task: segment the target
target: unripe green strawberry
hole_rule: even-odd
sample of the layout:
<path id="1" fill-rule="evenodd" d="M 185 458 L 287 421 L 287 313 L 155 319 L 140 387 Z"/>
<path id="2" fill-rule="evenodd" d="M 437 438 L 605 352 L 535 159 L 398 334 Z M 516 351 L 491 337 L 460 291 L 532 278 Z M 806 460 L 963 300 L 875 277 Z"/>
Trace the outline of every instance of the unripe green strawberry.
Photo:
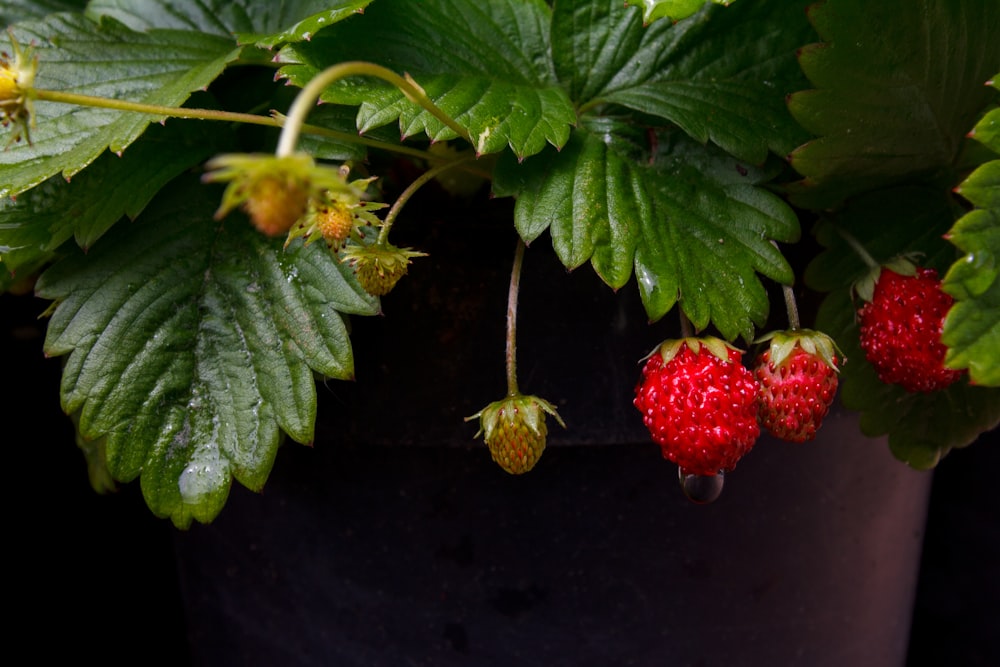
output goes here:
<path id="1" fill-rule="evenodd" d="M 423 253 L 399 248 L 390 244 L 375 243 L 371 245 L 349 245 L 343 249 L 343 258 L 350 262 L 360 285 L 372 296 L 383 296 L 391 291 L 398 282 L 407 272 L 411 258 L 426 255 Z"/>
<path id="2" fill-rule="evenodd" d="M 494 461 L 507 472 L 513 474 L 522 474 L 532 469 L 542 454 L 546 444 L 547 430 L 545 422 L 545 413 L 552 415 L 561 425 L 566 426 L 551 404 L 537 397 L 517 394 L 492 403 L 466 420 L 480 418 L 480 430 L 476 435 L 482 434 Z"/>
<path id="3" fill-rule="evenodd" d="M 255 227 L 267 236 L 278 236 L 286 233 L 305 213 L 308 202 L 308 196 L 304 188 L 295 182 L 274 178 L 262 178 L 255 183 L 253 191 L 249 193 L 243 207 Z"/>
<path id="4" fill-rule="evenodd" d="M 813 440 L 832 403 L 838 384 L 838 372 L 834 341 L 824 334 L 807 329 L 771 333 L 760 340 L 771 343 L 755 360 L 754 373 L 760 384 L 759 414 L 762 425 L 773 435 L 784 440 L 800 443 Z"/>
<path id="5" fill-rule="evenodd" d="M 741 352 L 718 338 L 705 337 L 664 341 L 647 360 L 635 392 L 634 404 L 640 411 L 653 440 L 661 446 L 663 456 L 678 465 L 684 474 L 713 475 L 733 469 L 737 463 L 753 446 L 759 435 L 757 416 L 758 385 L 751 372 L 743 366 Z"/>
<path id="6" fill-rule="evenodd" d="M 882 382 L 899 385 L 909 392 L 932 392 L 946 388 L 962 376 L 963 371 L 945 368 L 943 364 L 947 349 L 941 341 L 944 320 L 953 302 L 952 297 L 941 290 L 941 284 L 934 269 L 912 267 L 897 263 L 894 268 L 882 267 L 869 297 L 859 288 L 865 302 L 858 312 L 861 347 Z"/>

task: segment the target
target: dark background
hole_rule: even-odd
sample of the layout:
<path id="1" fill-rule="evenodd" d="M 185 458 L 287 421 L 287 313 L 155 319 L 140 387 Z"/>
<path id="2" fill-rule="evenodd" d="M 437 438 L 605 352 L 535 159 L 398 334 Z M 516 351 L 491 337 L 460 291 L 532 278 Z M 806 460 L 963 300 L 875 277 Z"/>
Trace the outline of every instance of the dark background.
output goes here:
<path id="1" fill-rule="evenodd" d="M 84 458 L 75 445 L 72 426 L 57 405 L 60 361 L 41 355 L 44 303 L 30 296 L 0 295 L 0 344 L 4 352 L 2 410 L 5 480 L 7 574 L 8 650 L 14 654 L 70 656 L 103 664 L 188 665 L 191 661 L 189 638 L 210 643 L 216 627 L 190 627 L 181 596 L 178 554 L 188 554 L 209 543 L 214 532 L 237 523 L 235 507 L 284 502 L 277 496 L 257 496 L 237 486 L 217 525 L 197 527 L 182 535 L 147 510 L 137 483 L 121 486 L 118 492 L 100 497 L 90 489 Z M 477 479 L 492 480 L 492 464 L 470 440 L 474 427 L 461 420 L 502 392 L 503 306 L 512 247 L 508 224 L 501 226 L 492 256 L 449 263 L 467 247 L 460 234 L 416 226 L 418 247 L 434 250 L 384 302 L 390 316 L 357 323 L 354 335 L 359 375 L 369 383 L 321 385 L 317 452 L 333 468 L 329 484 L 352 483 L 354 469 L 377 475 L 379 455 L 393 458 L 385 473 L 405 486 L 416 475 L 467 473 Z M 521 302 L 521 388 L 555 400 L 558 383 L 574 385 L 566 419 L 586 426 L 568 434 L 554 426 L 544 461 L 565 467 L 567 483 L 584 484 L 610 496 L 607 512 L 627 530 L 630 490 L 607 492 L 606 474 L 647 465 L 641 422 L 627 408 L 635 369 L 583 383 L 573 379 L 581 358 L 524 342 L 548 336 L 567 341 L 592 335 L 585 327 L 597 326 L 602 339 L 588 354 L 622 354 L 637 359 L 657 341 L 657 334 L 635 318 L 641 311 L 632 284 L 615 297 L 586 269 L 567 278 L 549 251 L 545 261 L 528 252 L 525 281 L 568 283 L 568 290 Z M 974 667 L 1000 665 L 996 634 L 1000 627 L 1000 517 L 994 475 L 1000 464 L 995 432 L 970 447 L 949 453 L 934 473 L 906 667 L 949 665 Z M 513 619 L 547 594 L 545 590 L 529 584 L 496 592 L 490 602 L 503 617 Z M 335 415 L 366 408 L 373 395 L 393 406 L 391 427 L 373 430 L 337 419 Z M 280 450 L 274 476 L 293 489 L 299 465 L 311 477 L 309 452 L 290 442 Z M 468 664 L 479 664 L 469 649 L 475 631 L 454 623 L 435 639 Z M 439 556 L 474 569 L 473 542 L 457 534 Z M 526 504 L 562 490 L 533 489 L 526 480 L 522 506 L 507 509 L 513 515 L 534 510 Z M 386 349 L 397 327 L 407 331 L 407 348 L 375 357 L 369 351 Z M 467 511 L 465 497 L 440 497 L 433 511 Z M 290 624 L 309 623 L 309 609 L 296 609 L 295 600 L 275 600 L 288 608 Z M 488 362 L 468 362 L 456 346 L 463 340 Z M 326 442 L 323 437 L 370 441 L 376 449 Z M 277 644 L 283 640 L 280 628 L 258 628 Z M 372 664 L 358 655 L 342 657 L 347 664 Z M 689 574 L 694 579 L 707 575 L 693 560 Z M 762 656 L 747 655 L 746 665 L 768 664 Z M 400 553 L 399 568 L 407 575 L 408 554 Z M 426 331 L 414 323 L 428 320 L 439 323 Z M 253 632 L 254 611 L 247 610 L 245 622 Z M 437 394 L 442 387 L 458 387 L 442 399 Z M 429 417 L 427 401 L 440 404 Z M 544 631 L 533 640 L 545 648 Z"/>

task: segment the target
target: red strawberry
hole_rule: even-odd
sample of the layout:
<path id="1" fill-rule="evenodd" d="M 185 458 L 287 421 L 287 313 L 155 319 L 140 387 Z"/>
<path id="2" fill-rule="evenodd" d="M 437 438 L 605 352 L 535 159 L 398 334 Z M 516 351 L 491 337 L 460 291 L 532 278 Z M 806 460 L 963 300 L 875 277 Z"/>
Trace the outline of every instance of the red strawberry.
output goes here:
<path id="1" fill-rule="evenodd" d="M 859 292 L 866 302 L 858 311 L 860 326 L 860 344 L 882 383 L 901 385 L 908 392 L 930 392 L 946 388 L 960 378 L 963 372 L 945 368 L 943 363 L 947 349 L 941 340 L 944 319 L 953 302 L 952 297 L 941 290 L 941 283 L 933 269 L 919 268 L 897 262 L 892 268 L 882 267 L 870 295 L 859 287 Z"/>
<path id="2" fill-rule="evenodd" d="M 832 339 L 821 333 L 802 329 L 769 334 L 762 339 L 771 343 L 755 360 L 754 373 L 760 384 L 759 415 L 763 426 L 776 437 L 788 441 L 802 443 L 813 439 L 834 398 L 838 384 L 835 348 Z"/>
<path id="3" fill-rule="evenodd" d="M 718 338 L 706 337 L 664 341 L 647 360 L 635 392 L 634 404 L 640 411 L 654 441 L 660 445 L 664 456 L 679 466 L 683 474 L 713 475 L 733 469 L 738 461 L 751 449 L 759 435 L 757 419 L 757 402 L 758 386 L 751 372 L 741 364 L 741 352 Z"/>

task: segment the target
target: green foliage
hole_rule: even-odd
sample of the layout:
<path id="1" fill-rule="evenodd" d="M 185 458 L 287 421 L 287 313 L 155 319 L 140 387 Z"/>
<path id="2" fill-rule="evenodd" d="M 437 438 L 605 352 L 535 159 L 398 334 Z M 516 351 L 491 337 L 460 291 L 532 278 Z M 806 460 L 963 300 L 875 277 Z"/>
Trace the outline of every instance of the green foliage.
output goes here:
<path id="1" fill-rule="evenodd" d="M 951 267 L 945 278 L 943 288 L 958 300 L 946 319 L 942 339 L 949 348 L 945 363 L 954 368 L 967 368 L 973 381 L 980 385 L 1000 387 L 1000 268 L 997 264 L 1000 259 L 1000 159 L 995 159 L 980 166 L 956 188 L 956 192 L 977 207 L 962 217 L 948 233 L 949 240 L 966 254 Z M 979 122 L 969 135 L 995 152 L 1000 154 L 1000 109 L 994 109 Z M 996 86 L 998 77 L 994 77 L 990 84 Z"/>
<path id="2" fill-rule="evenodd" d="M 208 86 L 239 53 L 239 49 L 228 39 L 199 33 L 171 31 L 136 33 L 109 19 L 96 25 L 79 14 L 56 14 L 42 20 L 18 24 L 13 31 L 22 44 L 34 43 L 41 64 L 35 84 L 38 89 L 87 94 L 167 106 L 179 106 L 194 91 Z M 32 143 L 22 142 L 0 153 L 0 197 L 16 195 L 59 173 L 70 179 L 107 150 L 120 154 L 146 130 L 149 123 L 164 118 L 129 112 L 36 101 L 35 127 L 31 133 Z"/>
<path id="3" fill-rule="evenodd" d="M 965 135 L 990 99 L 990 91 L 982 85 L 1000 66 L 996 37 L 1000 32 L 1000 4 L 992 0 L 935 0 L 871 2 L 867 0 L 830 0 L 814 5 L 809 15 L 823 41 L 802 50 L 801 67 L 815 88 L 792 95 L 788 108 L 802 126 L 819 137 L 794 151 L 790 162 L 805 178 L 792 192 L 793 201 L 802 206 L 825 209 L 856 193 L 920 179 L 944 178 L 949 187 L 956 182 L 950 170 L 960 152 Z"/>
<path id="4" fill-rule="evenodd" d="M 351 76 L 325 87 L 295 149 L 378 176 L 388 154 L 421 171 L 474 152 L 479 159 L 443 175 L 492 179 L 492 195 L 515 197 L 513 224 L 526 242 L 538 244 L 547 231 L 557 257 L 571 270 L 588 263 L 612 289 L 635 282 L 651 321 L 679 307 L 699 330 L 714 328 L 725 340 L 752 339 L 769 318 L 768 281 L 790 285 L 796 278 L 782 251 L 801 237 L 797 210 L 824 248 L 808 265 L 805 282 L 828 295 L 816 326 L 832 334 L 849 358 L 842 375 L 844 404 L 861 412 L 865 433 L 886 434 L 895 455 L 922 469 L 1000 420 L 1000 267 L 1000 138 L 995 92 L 982 84 L 1000 69 L 1000 4 L 990 0 L 761 0 L 740 2 L 673 0 L 545 2 L 541 0 L 235 0 L 10 0 L 0 10 L 18 40 L 38 54 L 31 137 L 0 153 L 0 289 L 22 289 L 39 270 L 38 295 L 54 302 L 45 348 L 48 354 L 66 356 L 61 403 L 74 422 L 96 487 L 139 478 L 150 507 L 179 526 L 210 520 L 221 510 L 233 479 L 255 490 L 265 483 L 282 436 L 310 442 L 315 414 L 314 374 L 343 379 L 354 376 L 347 316 L 374 314 L 380 306 L 325 246 L 264 238 L 238 214 L 217 221 L 218 189 L 195 180 L 205 160 L 220 153 L 268 153 L 296 92 L 331 65 L 363 60 L 411 77 L 458 127 L 449 127 L 424 103 L 373 77 Z M 961 383 L 937 394 L 914 396 L 880 384 L 858 347 L 850 287 L 869 267 L 839 230 L 847 231 L 879 263 L 908 251 L 946 275 L 945 288 L 958 300 L 944 327 L 950 365 L 968 369 L 976 387 Z M 67 103 L 66 93 L 103 98 L 114 104 Z M 18 96 L 18 81 L 4 74 L 0 94 Z M 352 242 L 373 243 L 377 232 L 367 227 Z M 176 119 L 182 106 L 201 121 Z M 140 112 L 119 103 L 159 105 Z M 3 112 L 25 101 L 6 97 Z"/>
<path id="5" fill-rule="evenodd" d="M 498 0 L 488 3 L 459 0 L 452 2 L 431 0 L 417 4 L 402 0 L 378 0 L 362 17 L 324 31 L 309 42 L 283 48 L 280 60 L 290 63 L 280 71 L 292 84 L 303 85 L 325 67 L 342 61 L 361 60 L 401 69 L 415 78 L 437 105 L 470 131 L 479 154 L 501 151 L 508 146 L 521 158 L 539 152 L 546 144 L 563 145 L 576 118 L 572 105 L 554 77 L 548 33 L 549 9 L 542 1 Z M 454 139 L 457 135 L 439 120 L 409 101 L 399 90 L 379 81 L 352 79 L 325 91 L 323 101 L 358 106 L 358 129 L 363 132 L 397 120 L 403 137 L 425 132 L 432 140 Z"/>
<path id="6" fill-rule="evenodd" d="M 626 2 L 626 5 L 633 4 L 643 7 L 644 23 L 648 24 L 655 20 L 662 18 L 668 18 L 676 22 L 693 14 L 703 7 L 705 0 L 640 0 L 636 2 Z M 729 5 L 732 0 L 710 0 L 718 4 Z"/>
<path id="7" fill-rule="evenodd" d="M 372 0 L 296 0 L 273 3 L 264 3 L 251 0 L 203 0 L 199 2 L 176 2 L 168 0 L 91 0 L 87 6 L 87 15 L 92 18 L 111 17 L 137 31 L 146 31 L 156 28 L 187 30 L 229 38 L 235 35 L 239 44 L 252 44 L 265 48 L 272 48 L 282 43 L 307 40 L 325 27 L 363 10 Z"/>
<path id="8" fill-rule="evenodd" d="M 64 411 L 79 414 L 78 431 L 89 440 L 103 438 L 108 467 L 115 479 L 127 481 L 142 475 L 143 491 L 152 510 L 184 527 L 193 519 L 209 521 L 221 510 L 233 478 L 252 489 L 261 489 L 270 470 L 282 430 L 298 442 L 311 443 L 316 406 L 313 372 L 342 380 L 353 377 L 352 355 L 343 313 L 370 315 L 377 312 L 377 301 L 365 294 L 346 265 L 338 263 L 319 243 L 305 248 L 296 243 L 283 253 L 281 240 L 268 241 L 239 219 L 223 224 L 211 220 L 219 194 L 185 178 L 169 186 L 134 223 L 117 227 L 87 254 L 76 253 L 55 264 L 38 280 L 38 295 L 56 302 L 44 346 L 48 355 L 68 355 L 61 384 Z"/>

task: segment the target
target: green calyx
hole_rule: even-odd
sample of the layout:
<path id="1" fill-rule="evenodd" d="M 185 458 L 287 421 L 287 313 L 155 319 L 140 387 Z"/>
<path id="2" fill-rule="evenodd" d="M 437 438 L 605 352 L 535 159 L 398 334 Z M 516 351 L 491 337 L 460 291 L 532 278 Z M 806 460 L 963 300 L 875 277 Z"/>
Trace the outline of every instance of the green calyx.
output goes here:
<path id="1" fill-rule="evenodd" d="M 362 287 L 374 296 L 383 296 L 391 291 L 401 277 L 406 274 L 412 258 L 426 256 L 426 254 L 406 248 L 400 248 L 388 243 L 375 243 L 371 245 L 348 245 L 342 251 L 342 258 L 351 264 Z"/>
<path id="2" fill-rule="evenodd" d="M 864 302 L 871 302 L 873 298 L 875 285 L 878 281 L 883 269 L 888 269 L 902 276 L 916 276 L 918 253 L 908 253 L 891 258 L 883 264 L 870 267 L 866 274 L 853 284 L 851 290 L 853 295 Z"/>
<path id="3" fill-rule="evenodd" d="M 762 343 L 769 342 L 769 354 L 771 363 L 777 367 L 790 357 L 797 346 L 811 355 L 820 357 L 827 366 L 838 372 L 837 355 L 839 354 L 843 364 L 846 359 L 833 339 L 825 333 L 807 329 L 795 329 L 793 330 L 771 332 L 757 339 L 754 343 Z"/>
<path id="4" fill-rule="evenodd" d="M 699 354 L 702 348 L 706 348 L 711 354 L 724 361 L 730 361 L 729 352 L 734 351 L 742 353 L 743 351 L 724 340 L 711 336 L 702 337 L 686 337 L 678 339 L 667 339 L 662 342 L 649 354 L 644 357 L 644 361 L 655 354 L 660 354 L 664 364 L 668 363 L 686 346 L 695 354 Z"/>
<path id="5" fill-rule="evenodd" d="M 521 474 L 532 469 L 546 446 L 547 429 L 544 418 L 546 414 L 553 416 L 559 424 L 565 428 L 565 424 L 552 404 L 538 397 L 516 394 L 490 404 L 474 415 L 467 417 L 466 421 L 480 419 L 480 428 L 475 437 L 482 435 L 494 461 L 510 474 Z"/>

